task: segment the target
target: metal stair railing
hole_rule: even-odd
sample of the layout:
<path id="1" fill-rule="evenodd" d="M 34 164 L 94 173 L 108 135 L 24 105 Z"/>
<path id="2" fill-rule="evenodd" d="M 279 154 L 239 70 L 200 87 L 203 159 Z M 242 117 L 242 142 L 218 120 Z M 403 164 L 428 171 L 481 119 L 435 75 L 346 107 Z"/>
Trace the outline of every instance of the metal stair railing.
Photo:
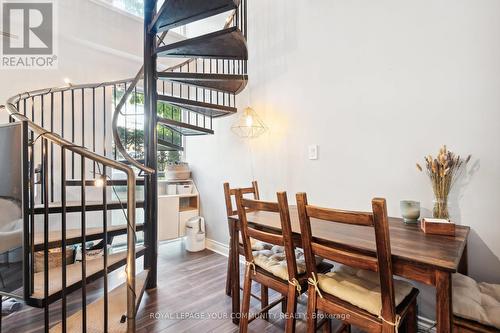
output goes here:
<path id="1" fill-rule="evenodd" d="M 192 72 L 192 66 L 196 74 L 200 70 L 204 73 L 221 73 L 238 74 L 243 76 L 246 72 L 246 61 L 214 59 L 203 59 L 194 57 L 163 70 L 163 72 Z M 219 105 L 231 106 L 235 106 L 235 94 L 231 94 L 217 91 L 207 88 L 202 88 L 196 87 L 193 94 L 191 87 L 181 83 L 174 83 L 172 80 L 168 85 L 164 80 L 160 86 L 159 91 L 164 94 L 176 95 L 181 98 L 186 98 L 190 100 L 209 102 Z M 152 169 L 140 163 L 130 155 L 124 147 L 118 132 L 117 122 L 119 116 L 127 116 L 122 111 L 128 99 L 137 87 L 144 74 L 144 67 L 141 67 L 134 79 L 128 82 L 130 84 L 121 98 L 114 111 L 113 116 L 112 129 L 116 147 L 121 156 L 132 165 L 148 173 L 152 173 Z M 234 26 L 239 28 L 245 37 L 247 29 L 246 22 L 246 0 L 243 0 L 238 8 L 231 13 L 226 20 L 223 29 Z M 188 110 L 182 110 L 183 121 L 190 125 L 194 125 L 211 130 L 212 128 L 213 117 L 199 114 Z M 158 37 L 157 46 L 165 45 L 164 40 L 168 31 L 165 31 Z M 171 126 L 159 124 L 161 126 L 169 128 L 172 132 L 177 132 Z"/>
<path id="2" fill-rule="evenodd" d="M 26 101 L 30 99 L 41 98 L 42 110 L 42 118 L 44 114 L 43 105 L 43 97 L 50 96 L 52 102 L 50 109 L 54 108 L 53 98 L 55 93 L 59 92 L 74 91 L 80 89 L 94 89 L 101 87 L 118 84 L 127 80 L 113 82 L 94 85 L 82 85 L 62 88 L 44 89 L 17 95 L 9 99 L 3 108 L 7 110 L 10 121 L 19 121 L 27 123 L 31 138 L 29 158 L 30 162 L 30 184 L 29 188 L 30 222 L 30 237 L 32 245 L 35 231 L 34 208 L 35 203 L 34 190 L 35 186 L 34 169 L 37 153 L 37 140 L 41 149 L 40 159 L 41 165 L 40 169 L 42 190 L 41 201 L 44 210 L 43 219 L 43 236 L 46 244 L 48 243 L 49 223 L 49 188 L 54 190 L 54 146 L 59 147 L 60 151 L 61 193 L 61 251 L 64 264 L 66 256 L 66 195 L 67 151 L 72 155 L 71 174 L 75 178 L 75 168 L 74 155 L 80 157 L 81 193 L 81 220 L 82 244 L 85 244 L 86 232 L 86 170 L 87 160 L 97 168 L 102 170 L 98 173 L 106 180 L 106 168 L 113 169 L 125 173 L 127 186 L 127 211 L 126 215 L 127 225 L 127 257 L 126 261 L 127 283 L 127 326 L 129 332 L 133 332 L 135 328 L 136 287 L 135 283 L 136 261 L 136 177 L 133 169 L 125 164 L 108 158 L 89 150 L 82 145 L 75 144 L 75 141 L 68 141 L 58 134 L 35 123 L 35 103 L 32 104 L 32 111 L 31 120 L 27 115 Z M 86 322 L 86 305 L 87 299 L 86 282 L 86 248 L 82 245 L 82 311 L 83 315 L 82 326 L 85 332 Z M 47 300 L 49 295 L 49 279 L 56 279 L 49 276 L 49 264 L 44 264 L 44 316 L 45 332 L 49 331 L 49 304 Z M 66 309 L 67 303 L 65 290 L 66 276 L 66 265 L 62 265 L 62 318 L 63 332 L 66 332 Z M 103 239 L 107 243 L 107 211 L 106 207 L 107 193 L 107 186 L 103 186 Z M 107 290 L 107 251 L 104 250 L 104 305 L 108 307 Z M 31 260 L 26 262 L 26 269 L 33 273 L 34 255 L 31 252 Z M 25 290 L 29 291 L 33 289 L 33 274 L 31 275 L 31 281 L 25 281 Z M 44 246 L 44 263 L 48 262 L 48 247 Z M 105 333 L 107 329 L 108 318 L 105 312 Z M 19 105 L 24 105 L 23 114 L 19 109 Z M 49 154 L 52 158 L 49 171 Z M 46 119 L 41 118 L 40 122 L 44 123 Z M 71 137 L 75 139 L 73 130 Z M 60 105 L 63 110 L 65 105 Z M 53 129 L 53 121 L 50 127 Z M 51 147 L 49 152 L 49 142 Z"/>

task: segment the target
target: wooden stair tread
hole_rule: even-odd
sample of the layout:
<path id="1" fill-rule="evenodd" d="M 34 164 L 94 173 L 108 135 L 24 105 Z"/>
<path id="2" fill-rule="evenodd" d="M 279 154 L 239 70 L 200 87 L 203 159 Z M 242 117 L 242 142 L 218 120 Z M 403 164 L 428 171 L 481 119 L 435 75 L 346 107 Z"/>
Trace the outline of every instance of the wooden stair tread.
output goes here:
<path id="1" fill-rule="evenodd" d="M 66 211 L 69 213 L 78 212 L 82 211 L 81 201 L 66 201 Z M 101 201 L 86 201 L 86 211 L 101 211 L 104 209 Z M 123 208 L 126 209 L 127 207 L 127 203 L 124 199 L 121 204 L 119 201 L 111 201 L 107 203 L 107 210 L 115 210 Z M 62 202 L 51 202 L 48 206 L 49 214 L 62 213 Z M 35 214 L 43 214 L 45 209 L 44 204 L 37 204 L 34 208 Z M 144 208 L 144 201 L 136 201 L 136 208 Z"/>
<path id="2" fill-rule="evenodd" d="M 124 283 L 115 288 L 108 293 L 108 332 L 113 333 L 127 332 L 127 323 L 120 323 L 121 317 L 126 314 L 127 308 L 127 285 Z M 104 330 L 103 326 L 104 322 L 104 296 L 92 303 L 87 305 L 87 333 L 102 333 Z M 83 312 L 80 310 L 67 318 L 67 332 L 82 332 L 82 320 Z M 139 292 L 144 289 L 147 279 L 149 271 L 146 270 L 136 275 L 136 289 L 137 299 L 136 310 L 141 299 Z M 54 333 L 62 332 L 62 323 L 59 323 L 49 330 Z"/>
<path id="3" fill-rule="evenodd" d="M 81 231 L 80 227 L 75 229 L 66 229 L 66 243 L 69 245 L 80 242 L 81 236 Z M 61 231 L 60 230 L 56 231 L 49 231 L 48 235 L 49 243 L 49 248 L 52 248 L 60 246 L 62 237 L 61 236 Z M 99 239 L 101 239 L 103 232 L 103 227 L 95 227 L 91 228 L 86 228 L 86 237 L 88 241 Z M 44 232 L 35 232 L 34 237 L 35 251 L 44 250 Z M 116 235 L 126 233 L 127 231 L 127 224 L 121 224 L 123 225 L 108 226 L 107 230 L 108 234 Z M 143 230 L 145 224 L 137 224 L 136 227 L 137 231 Z"/>
<path id="4" fill-rule="evenodd" d="M 199 135 L 214 134 L 214 131 L 211 129 L 201 127 L 186 123 L 181 122 L 166 118 L 158 117 L 158 123 L 160 123 L 179 132 L 183 135 L 188 136 Z"/>
<path id="5" fill-rule="evenodd" d="M 61 291 L 62 289 L 62 266 L 49 269 L 49 296 Z M 68 287 L 82 281 L 81 263 L 77 262 L 66 266 L 66 286 Z M 34 274 L 34 289 L 31 298 L 37 300 L 42 300 L 44 297 L 44 272 L 42 271 Z M 104 266 L 103 264 L 104 260 L 103 256 L 98 258 L 86 261 L 87 265 L 86 276 L 88 278 L 97 273 L 101 272 Z M 121 251 L 119 252 L 108 255 L 108 267 L 125 260 L 127 256 L 127 251 Z M 136 253 L 140 252 L 145 249 L 143 245 L 136 248 Z"/>
<path id="6" fill-rule="evenodd" d="M 157 48 L 156 52 L 158 56 L 167 57 L 196 57 L 222 59 L 241 60 L 248 60 L 248 51 L 245 38 L 238 28 L 234 27 L 225 29 L 208 34 L 174 43 Z"/>
<path id="7" fill-rule="evenodd" d="M 157 33 L 190 23 L 234 9 L 236 9 L 239 4 L 239 0 L 179 0 L 173 1 L 169 0 L 164 2 L 164 3 L 153 20 L 150 30 Z"/>
<path id="8" fill-rule="evenodd" d="M 161 151 L 184 151 L 184 149 L 183 147 L 166 140 L 158 138 L 158 150 Z"/>
<path id="9" fill-rule="evenodd" d="M 191 100 L 176 97 L 160 95 L 158 97 L 159 100 L 179 107 L 185 109 L 202 114 L 209 116 L 217 117 L 238 112 L 236 108 L 222 105 L 213 104 Z"/>
<path id="10" fill-rule="evenodd" d="M 245 88 L 248 81 L 248 76 L 245 74 L 224 74 L 202 73 L 176 72 L 158 72 L 158 78 L 161 79 L 171 81 L 199 87 L 213 89 L 219 91 L 237 94 Z"/>

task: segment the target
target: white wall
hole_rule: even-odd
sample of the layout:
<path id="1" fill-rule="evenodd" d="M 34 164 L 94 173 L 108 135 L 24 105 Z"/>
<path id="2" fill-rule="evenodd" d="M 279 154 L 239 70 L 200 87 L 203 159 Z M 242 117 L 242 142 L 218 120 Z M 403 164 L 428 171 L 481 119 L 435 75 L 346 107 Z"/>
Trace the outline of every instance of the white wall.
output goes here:
<path id="1" fill-rule="evenodd" d="M 277 190 L 288 190 L 290 202 L 297 191 L 307 191 L 311 202 L 334 207 L 369 210 L 372 196 L 387 197 L 390 215 L 399 216 L 399 201 L 403 199 L 420 200 L 427 211 L 432 207 L 432 192 L 426 178 L 416 170 L 415 163 L 431 152 L 435 154 L 442 143 L 461 154 L 473 154 L 473 170 L 461 182 L 452 196 L 452 214 L 456 222 L 471 226 L 469 257 L 471 276 L 481 280 L 500 283 L 500 249 L 497 207 L 500 199 L 500 94 L 500 2 L 493 0 L 400 1 L 336 0 L 301 1 L 295 0 L 254 0 L 249 3 L 249 65 L 251 104 L 270 128 L 268 133 L 248 144 L 232 134 L 230 128 L 235 116 L 215 121 L 215 136 L 190 138 L 187 143 L 187 160 L 191 163 L 201 195 L 202 208 L 208 224 L 208 237 L 227 244 L 228 234 L 223 201 L 222 182 L 229 181 L 236 186 L 248 184 L 253 178 L 259 181 L 263 198 L 272 199 Z M 432 288 L 422 288 L 424 293 L 421 302 L 423 314 L 432 318 L 434 298 Z M 307 160 L 308 144 L 319 144 L 319 161 Z M 248 103 L 244 94 L 239 99 L 241 108 Z"/>

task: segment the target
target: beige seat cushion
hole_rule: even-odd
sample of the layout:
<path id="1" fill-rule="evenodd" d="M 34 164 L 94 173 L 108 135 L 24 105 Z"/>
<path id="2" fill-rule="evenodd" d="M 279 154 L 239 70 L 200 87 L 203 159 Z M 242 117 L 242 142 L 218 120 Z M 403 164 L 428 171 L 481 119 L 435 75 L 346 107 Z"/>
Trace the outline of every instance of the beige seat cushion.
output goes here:
<path id="1" fill-rule="evenodd" d="M 332 272 L 325 274 L 319 274 L 318 277 L 320 289 L 325 292 L 350 303 L 375 315 L 380 316 L 382 307 L 379 277 L 378 273 L 354 268 L 341 265 Z M 394 279 L 395 295 L 395 301 L 397 307 L 412 291 L 413 287 L 410 283 L 400 280 Z"/>
<path id="2" fill-rule="evenodd" d="M 500 329 L 500 285 L 484 283 L 478 283 L 470 277 L 460 274 L 454 274 L 452 279 L 453 293 L 453 310 L 455 315 L 462 318 L 475 321 L 485 325 L 494 327 Z"/>
<path id="3" fill-rule="evenodd" d="M 266 249 L 258 251 L 253 251 L 254 261 L 256 265 L 276 276 L 284 280 L 288 280 L 289 278 L 287 268 L 286 256 L 285 255 L 283 246 L 274 246 L 270 249 Z M 296 249 L 295 252 L 297 267 L 298 275 L 306 273 L 306 267 L 304 254 L 301 249 Z M 322 258 L 316 257 L 316 264 L 322 263 Z"/>

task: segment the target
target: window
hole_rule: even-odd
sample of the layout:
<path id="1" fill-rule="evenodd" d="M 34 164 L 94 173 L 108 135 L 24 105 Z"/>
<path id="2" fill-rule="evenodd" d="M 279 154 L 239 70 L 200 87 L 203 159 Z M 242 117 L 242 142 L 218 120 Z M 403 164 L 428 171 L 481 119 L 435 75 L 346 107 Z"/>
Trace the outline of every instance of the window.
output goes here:
<path id="1" fill-rule="evenodd" d="M 113 4 L 112 5 L 125 11 L 137 16 L 142 17 L 144 16 L 144 0 L 111 0 L 109 1 Z"/>

